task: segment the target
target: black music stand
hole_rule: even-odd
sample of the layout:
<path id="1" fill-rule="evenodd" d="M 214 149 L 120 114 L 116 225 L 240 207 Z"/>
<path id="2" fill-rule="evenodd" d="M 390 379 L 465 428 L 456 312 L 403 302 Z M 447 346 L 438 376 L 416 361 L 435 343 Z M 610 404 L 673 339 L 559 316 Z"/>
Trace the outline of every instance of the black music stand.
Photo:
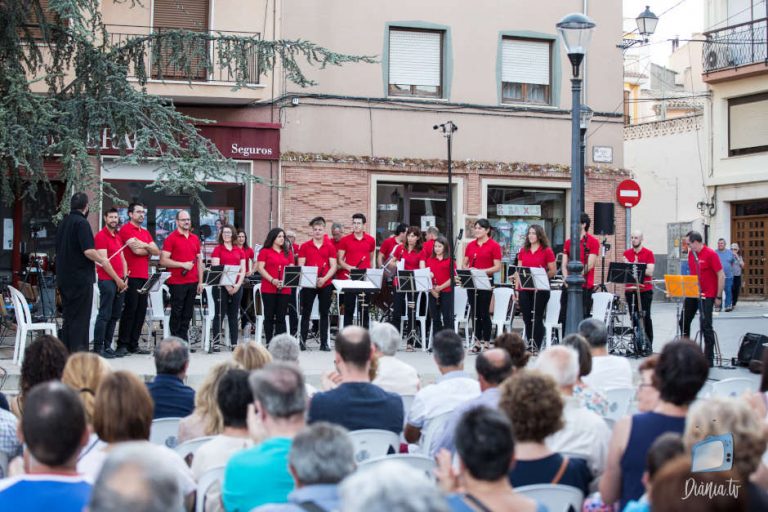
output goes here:
<path id="1" fill-rule="evenodd" d="M 369 314 L 368 308 L 369 306 L 366 301 L 367 296 L 365 288 L 358 291 L 358 302 L 356 302 L 356 307 L 359 311 L 357 326 L 365 326 L 364 317 Z M 367 281 L 366 277 L 367 273 L 366 269 L 352 268 L 349 273 L 349 280 L 354 281 L 359 281 L 363 282 Z"/>
<path id="2" fill-rule="evenodd" d="M 537 276 L 533 269 L 538 267 L 533 267 L 515 266 L 514 268 L 520 283 L 521 290 L 529 290 L 533 289 L 534 293 L 532 308 L 532 324 L 531 333 L 526 333 L 528 336 L 529 347 L 531 346 L 531 342 L 536 339 L 534 332 L 536 324 L 536 304 L 537 292 L 540 290 L 550 290 L 548 279 L 545 279 L 542 283 L 541 279 L 537 279 Z M 546 271 L 544 270 L 545 275 L 546 277 Z"/>
<path id="3" fill-rule="evenodd" d="M 610 262 L 608 270 L 608 276 L 607 281 L 614 284 L 633 285 L 638 289 L 642 285 L 647 267 L 647 263 L 627 262 Z M 615 350 L 620 350 L 629 355 L 630 349 L 637 357 L 641 356 L 641 348 L 637 342 L 637 332 L 633 332 L 633 337 L 636 345 L 633 348 L 623 341 L 623 336 L 621 345 L 613 348 Z M 646 336 L 644 329 L 642 308 L 639 297 L 634 297 L 637 302 L 636 307 L 637 313 L 634 328 L 643 330 L 643 335 Z"/>
<path id="4" fill-rule="evenodd" d="M 221 287 L 227 285 L 222 283 L 222 279 L 224 276 L 224 265 L 219 265 L 215 266 L 212 266 L 204 270 L 204 278 L 203 283 L 204 287 Z M 219 292 L 218 302 L 219 320 L 219 333 L 215 339 L 210 340 L 208 347 L 203 346 L 203 350 L 208 353 L 212 353 L 214 345 L 219 341 L 222 333 L 222 324 L 223 318 L 221 289 Z M 214 311 L 217 306 L 215 303 L 213 304 L 208 304 L 208 307 L 214 307 Z M 203 341 L 205 338 L 205 333 L 203 333 Z M 201 304 L 202 302 L 202 295 L 201 297 Z"/>
<path id="5" fill-rule="evenodd" d="M 398 280 L 397 292 L 406 293 L 406 306 L 409 310 L 408 314 L 408 318 L 410 329 L 405 339 L 407 346 L 411 340 L 415 341 L 419 340 L 419 335 L 415 328 L 415 309 L 416 303 L 414 295 L 417 291 L 416 281 L 414 271 L 410 270 L 397 270 L 397 282 Z"/>
<path id="6" fill-rule="evenodd" d="M 482 270 L 477 271 L 479 274 L 472 271 L 472 269 L 457 269 L 456 271 L 462 287 L 469 291 L 474 291 L 473 295 L 472 316 L 472 330 L 473 346 L 479 341 L 476 335 L 476 326 L 477 316 L 476 309 L 477 291 L 486 290 L 490 290 L 491 289 L 489 280 Z"/>
<path id="7" fill-rule="evenodd" d="M 163 272 L 159 270 L 158 271 L 150 275 L 145 283 L 136 293 L 144 295 L 151 291 L 156 285 L 160 285 Z"/>

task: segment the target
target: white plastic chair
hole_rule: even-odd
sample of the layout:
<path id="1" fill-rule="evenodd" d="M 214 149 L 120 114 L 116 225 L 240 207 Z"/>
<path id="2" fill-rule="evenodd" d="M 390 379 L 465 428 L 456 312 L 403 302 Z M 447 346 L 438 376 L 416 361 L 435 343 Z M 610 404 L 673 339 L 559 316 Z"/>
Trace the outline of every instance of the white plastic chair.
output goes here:
<path id="1" fill-rule="evenodd" d="M 469 321 L 468 294 L 466 289 L 459 287 L 453 287 L 454 305 L 454 331 L 458 333 L 459 331 L 460 324 L 464 324 L 465 340 L 465 348 L 468 348 L 470 344 L 469 339 Z"/>
<path id="2" fill-rule="evenodd" d="M 742 377 L 735 377 L 726 379 L 712 383 L 711 390 L 711 396 L 730 397 L 738 397 L 747 392 L 754 392 L 757 388 L 756 383 L 750 379 Z"/>
<path id="3" fill-rule="evenodd" d="M 414 400 L 415 396 L 416 395 L 400 395 L 401 399 L 403 403 L 404 415 L 404 421 L 407 420 L 408 413 Z"/>
<path id="4" fill-rule="evenodd" d="M 416 469 L 424 472 L 431 480 L 435 481 L 435 476 L 434 471 L 436 467 L 436 463 L 434 458 L 418 454 L 395 454 L 386 456 L 364 460 L 359 466 L 360 469 L 371 468 L 384 461 L 397 461 L 402 462 Z"/>
<path id="5" fill-rule="evenodd" d="M 396 452 L 399 446 L 399 436 L 391 431 L 376 429 L 363 429 L 349 432 L 349 437 L 353 444 L 354 450 L 355 462 L 360 463 L 368 459 L 385 456 L 389 453 L 390 447 Z"/>
<path id="6" fill-rule="evenodd" d="M 543 349 L 551 347 L 552 333 L 553 328 L 558 330 L 558 340 L 562 340 L 562 324 L 559 323 L 559 318 L 561 306 L 561 301 L 562 290 L 551 290 L 545 313 L 544 326 L 545 331 L 543 343 Z"/>
<path id="7" fill-rule="evenodd" d="M 290 331 L 290 318 L 288 314 L 286 314 L 285 317 L 285 333 L 291 334 Z M 262 329 L 263 327 L 264 311 L 263 298 L 261 293 L 259 293 L 259 298 L 262 314 L 261 319 L 262 325 Z"/>
<path id="8" fill-rule="evenodd" d="M 426 299 L 426 292 L 416 292 L 416 300 L 414 318 L 415 322 L 418 323 L 420 338 L 422 341 L 422 350 L 427 352 L 428 348 L 429 342 L 426 338 L 427 306 L 424 302 Z M 407 303 L 409 299 L 407 296 L 405 310 L 400 320 L 400 332 L 404 332 L 405 323 L 410 319 L 410 312 Z M 422 313 L 422 304 L 424 308 Z"/>
<path id="9" fill-rule="evenodd" d="M 615 387 L 602 390 L 608 402 L 608 410 L 605 417 L 615 421 L 629 414 L 632 401 L 636 393 L 636 389 L 631 387 Z"/>
<path id="10" fill-rule="evenodd" d="M 263 333 L 264 316 L 263 309 L 263 304 L 261 300 L 261 296 L 260 292 L 261 288 L 261 284 L 259 283 L 253 287 L 253 301 L 254 309 L 257 302 L 261 305 L 258 313 L 257 311 L 254 318 L 255 332 L 254 338 L 257 343 L 263 343 L 262 337 Z"/>
<path id="11" fill-rule="evenodd" d="M 187 456 L 191 454 L 193 457 L 198 448 L 212 439 L 216 436 L 204 436 L 193 439 L 184 442 L 175 446 L 174 449 L 182 458 L 186 460 Z"/>
<path id="12" fill-rule="evenodd" d="M 422 433 L 421 444 L 420 442 L 421 451 L 424 455 L 431 456 L 433 455 L 431 449 L 434 442 L 442 433 L 446 424 L 453 415 L 453 411 L 449 411 L 430 419 Z"/>
<path id="13" fill-rule="evenodd" d="M 599 292 L 592 295 L 592 302 L 591 317 L 607 324 L 608 322 L 608 316 L 611 310 L 614 295 L 607 292 Z"/>
<path id="14" fill-rule="evenodd" d="M 206 294 L 207 308 L 203 309 L 201 304 L 201 311 L 203 330 L 203 349 L 206 353 L 210 351 L 211 347 L 211 333 L 215 316 L 216 308 L 215 302 L 213 294 L 212 286 L 204 286 L 204 293 Z M 229 347 L 229 336 L 224 335 L 227 344 Z"/>
<path id="15" fill-rule="evenodd" d="M 549 512 L 568 512 L 571 506 L 574 511 L 581 511 L 584 498 L 582 491 L 575 487 L 556 484 L 538 484 L 518 487 L 517 486 L 516 491 L 543 504 L 548 508 Z"/>
<path id="16" fill-rule="evenodd" d="M 32 323 L 28 302 L 21 292 L 12 286 L 7 286 L 10 291 L 16 319 L 16 332 L 13 361 L 20 366 L 23 364 L 24 351 L 28 334 L 35 331 L 43 331 L 57 337 L 57 327 L 55 323 L 42 322 L 38 323 Z"/>
<path id="17" fill-rule="evenodd" d="M 195 512 L 204 512 L 205 508 L 206 496 L 213 485 L 217 484 L 221 485 L 223 481 L 225 470 L 225 466 L 221 466 L 210 469 L 201 476 L 197 482 Z"/>
<path id="18" fill-rule="evenodd" d="M 508 312 L 511 303 L 514 308 L 514 303 L 513 296 L 514 292 L 513 288 L 503 287 L 493 289 L 494 305 L 494 312 L 491 320 L 492 325 L 496 326 L 496 335 L 498 336 L 502 334 L 510 321 Z"/>
<path id="19" fill-rule="evenodd" d="M 159 418 L 152 421 L 149 441 L 154 444 L 164 445 L 170 448 L 175 448 L 178 443 L 177 441 L 179 429 L 179 424 L 182 418 Z"/>
<path id="20" fill-rule="evenodd" d="M 164 289 L 168 289 L 164 284 L 156 291 L 150 291 L 148 301 L 149 302 L 148 313 L 146 320 L 150 325 L 155 322 L 159 322 L 162 328 L 163 338 L 168 338 L 170 335 L 170 315 L 165 313 L 163 298 Z"/>
<path id="21" fill-rule="evenodd" d="M 94 282 L 93 289 L 93 296 L 89 329 L 89 342 L 94 340 L 95 325 L 99 309 L 100 295 L 98 284 Z"/>

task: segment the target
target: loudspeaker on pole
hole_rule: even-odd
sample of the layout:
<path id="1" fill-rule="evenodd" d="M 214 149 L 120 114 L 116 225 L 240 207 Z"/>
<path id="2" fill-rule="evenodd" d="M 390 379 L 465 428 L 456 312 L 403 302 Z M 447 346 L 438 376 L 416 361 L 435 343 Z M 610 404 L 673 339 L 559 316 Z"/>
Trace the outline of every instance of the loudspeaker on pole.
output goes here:
<path id="1" fill-rule="evenodd" d="M 615 231 L 615 223 L 614 202 L 594 202 L 594 226 L 593 233 L 597 235 L 613 235 Z"/>

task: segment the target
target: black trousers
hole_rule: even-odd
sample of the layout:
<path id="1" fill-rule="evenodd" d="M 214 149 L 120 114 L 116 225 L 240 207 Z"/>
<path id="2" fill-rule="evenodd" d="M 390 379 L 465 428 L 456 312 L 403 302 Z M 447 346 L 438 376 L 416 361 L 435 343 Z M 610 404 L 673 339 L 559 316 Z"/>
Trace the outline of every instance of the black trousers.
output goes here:
<path id="1" fill-rule="evenodd" d="M 71 354 L 80 351 L 89 351 L 89 335 L 91 311 L 93 298 L 93 286 L 90 282 L 74 285 L 58 286 L 61 298 L 63 322 L 60 334 L 60 338 Z"/>
<path id="2" fill-rule="evenodd" d="M 583 318 L 587 318 L 591 317 L 592 297 L 592 289 L 582 288 L 582 296 Z M 566 324 L 568 293 L 568 288 L 563 287 L 561 297 L 561 308 L 559 317 L 559 321 L 564 327 Z"/>
<path id="3" fill-rule="evenodd" d="M 651 344 L 653 341 L 653 327 L 651 315 L 651 311 L 653 292 L 652 290 L 649 290 L 640 292 L 640 304 L 644 312 L 644 326 L 646 335 Z M 630 315 L 634 318 L 634 313 L 637 308 L 637 296 L 635 292 L 625 292 L 625 298 L 628 305 Z"/>
<path id="4" fill-rule="evenodd" d="M 138 291 L 146 283 L 147 279 L 141 278 L 132 278 L 128 277 L 128 288 L 124 293 L 124 301 L 122 315 L 120 320 L 120 324 L 117 344 L 118 348 L 123 347 L 129 350 L 134 350 L 138 348 L 139 339 L 143 326 L 146 314 L 148 302 L 148 294 L 139 294 Z"/>
<path id="5" fill-rule="evenodd" d="M 243 292 L 241 287 L 233 296 L 227 292 L 226 287 L 219 286 L 215 286 L 212 291 L 215 304 L 215 315 L 213 320 L 212 333 L 212 339 L 215 340 L 220 336 L 223 317 L 225 314 L 228 320 L 230 343 L 233 347 L 237 345 L 238 341 L 239 317 L 239 310 Z"/>
<path id="6" fill-rule="evenodd" d="M 492 290 L 468 290 L 468 302 L 471 309 L 471 316 L 474 320 L 474 334 L 478 341 L 490 341 L 492 326 L 490 311 L 490 305 L 492 294 Z"/>
<path id="7" fill-rule="evenodd" d="M 179 284 L 169 285 L 171 307 L 171 311 L 169 324 L 171 336 L 176 336 L 188 342 L 188 332 L 194 311 L 194 302 L 197 290 L 197 283 L 191 283 L 187 284 Z"/>
<path id="8" fill-rule="evenodd" d="M 702 308 L 700 312 L 701 326 L 705 347 L 705 355 L 711 366 L 714 359 L 715 335 L 712 322 L 712 316 L 714 305 L 714 298 L 706 298 L 701 300 Z M 683 337 L 690 338 L 690 329 L 691 323 L 699 308 L 699 300 L 695 298 L 686 298 L 683 304 L 683 313 L 680 320 L 680 327 Z"/>
<path id="9" fill-rule="evenodd" d="M 439 299 L 437 299 L 430 293 L 428 296 L 429 300 L 428 304 L 430 317 L 432 321 L 432 330 L 433 336 L 444 329 L 449 329 L 453 330 L 454 321 L 451 317 L 451 305 L 454 299 L 452 291 L 440 293 Z"/>
<path id="10" fill-rule="evenodd" d="M 343 294 L 344 314 L 344 326 L 354 325 L 354 313 L 356 308 L 360 306 L 359 316 L 362 316 L 362 326 L 367 329 L 369 325 L 369 312 L 371 296 L 370 292 L 364 292 L 366 305 L 365 312 L 362 311 L 362 307 L 358 301 L 360 293 L 358 292 L 346 292 Z"/>
<path id="11" fill-rule="evenodd" d="M 732 306 L 736 305 L 738 300 L 742 282 L 742 276 L 733 276 L 732 297 Z"/>
<path id="12" fill-rule="evenodd" d="M 118 292 L 116 283 L 112 280 L 98 280 L 98 286 L 100 295 L 98 312 L 94 328 L 94 350 L 99 351 L 102 349 L 111 348 L 115 329 L 118 321 L 121 317 L 124 299 L 124 294 Z"/>
<path id="13" fill-rule="evenodd" d="M 290 334 L 295 334 L 299 327 L 299 318 L 298 314 L 300 312 L 296 309 L 300 307 L 297 300 L 298 290 L 297 288 L 291 288 L 290 298 L 287 307 L 287 313 L 289 318 Z"/>
<path id="14" fill-rule="evenodd" d="M 318 297 L 318 307 L 320 318 L 320 327 L 319 325 L 321 345 L 328 345 L 328 339 L 329 314 L 334 287 L 330 286 L 321 288 L 302 288 L 300 293 L 301 305 L 301 340 L 306 341 L 308 334 L 310 319 L 315 298 Z"/>
<path id="15" fill-rule="evenodd" d="M 539 351 L 545 334 L 544 321 L 547 305 L 550 295 L 550 291 L 546 290 L 519 290 L 519 303 L 524 322 L 526 335 L 528 339 L 533 341 L 534 347 Z"/>
<path id="16" fill-rule="evenodd" d="M 267 345 L 274 335 L 285 333 L 286 329 L 285 319 L 287 312 L 287 308 L 290 298 L 289 294 L 262 293 L 262 298 L 264 309 L 264 331 Z"/>

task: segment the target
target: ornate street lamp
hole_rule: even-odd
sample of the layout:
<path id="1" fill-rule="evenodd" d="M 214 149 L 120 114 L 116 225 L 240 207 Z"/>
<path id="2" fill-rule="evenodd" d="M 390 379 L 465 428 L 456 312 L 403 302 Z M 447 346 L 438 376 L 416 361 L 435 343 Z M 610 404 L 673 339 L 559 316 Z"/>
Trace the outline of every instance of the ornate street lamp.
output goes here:
<path id="1" fill-rule="evenodd" d="M 656 29 L 659 19 L 649 8 L 647 5 L 646 9 L 635 18 L 638 33 L 641 37 L 639 39 L 631 38 L 624 38 L 621 44 L 616 46 L 624 50 L 636 45 L 648 43 L 650 36 L 653 35 Z"/>

